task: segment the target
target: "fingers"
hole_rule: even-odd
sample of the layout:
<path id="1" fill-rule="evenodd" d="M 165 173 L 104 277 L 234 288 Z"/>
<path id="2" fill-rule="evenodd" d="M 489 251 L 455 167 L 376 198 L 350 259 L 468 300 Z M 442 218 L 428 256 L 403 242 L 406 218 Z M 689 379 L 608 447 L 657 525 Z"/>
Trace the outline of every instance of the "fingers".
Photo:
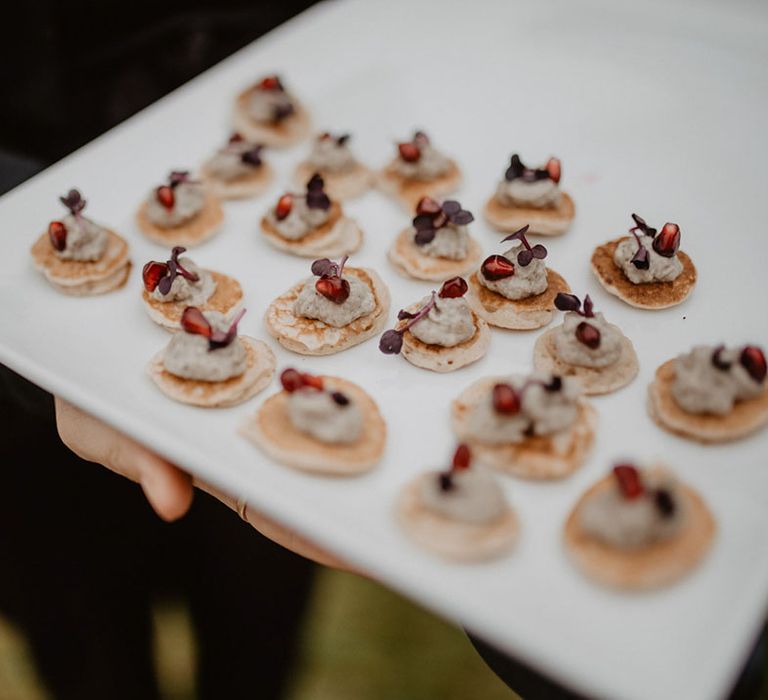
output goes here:
<path id="1" fill-rule="evenodd" d="M 295 553 L 319 564 L 344 571 L 365 575 L 365 574 L 314 543 L 298 534 L 293 530 L 288 528 L 260 513 L 252 507 L 246 506 L 245 511 L 246 521 L 263 535 L 277 544 Z M 194 481 L 197 487 L 215 497 L 234 511 L 238 513 L 238 503 L 234 498 L 205 483 Z"/>
<path id="2" fill-rule="evenodd" d="M 148 501 L 158 515 L 166 521 L 178 519 L 189 510 L 194 492 L 190 476 L 133 440 L 56 396 L 55 401 L 57 427 L 63 443 L 76 454 L 85 460 L 101 464 L 112 471 L 140 484 Z"/>

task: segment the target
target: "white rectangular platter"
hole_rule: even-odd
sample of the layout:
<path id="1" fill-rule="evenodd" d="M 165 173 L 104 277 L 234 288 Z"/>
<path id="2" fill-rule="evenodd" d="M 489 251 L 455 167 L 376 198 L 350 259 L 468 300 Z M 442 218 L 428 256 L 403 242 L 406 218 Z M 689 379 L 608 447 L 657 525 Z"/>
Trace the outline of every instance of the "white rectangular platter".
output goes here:
<path id="1" fill-rule="evenodd" d="M 561 2 L 367 3 L 350 0 L 321 3 L 0 199 L 0 360 L 30 379 L 82 406 L 207 481 L 235 493 L 420 602 L 476 631 L 531 665 L 586 694 L 626 699 L 718 698 L 727 691 L 765 616 L 768 590 L 768 433 L 724 447 L 695 445 L 660 431 L 644 412 L 645 390 L 657 364 L 698 342 L 768 343 L 765 216 L 768 17 L 765 6 L 700 3 Z M 479 211 L 515 150 L 534 164 L 554 153 L 564 161 L 563 185 L 578 204 L 573 230 L 549 245 L 549 263 L 633 339 L 642 363 L 639 379 L 618 394 L 594 400 L 600 417 L 595 450 L 585 467 L 564 482 L 543 484 L 504 479 L 504 488 L 522 520 L 522 539 L 512 556 L 479 567 L 447 564 L 415 548 L 396 527 L 391 512 L 399 488 L 421 469 L 445 466 L 454 447 L 448 423 L 448 401 L 479 376 L 529 369 L 535 333 L 495 333 L 486 359 L 448 376 L 421 371 L 398 357 L 382 356 L 374 340 L 336 356 L 303 359 L 276 347 L 280 365 L 344 376 L 365 387 L 379 403 L 390 428 L 386 457 L 376 471 L 355 480 L 316 478 L 271 463 L 238 435 L 235 428 L 277 385 L 242 407 L 205 411 L 166 400 L 145 376 L 145 363 L 169 338 L 148 320 L 140 302 L 140 267 L 148 258 L 162 259 L 165 251 L 141 238 L 132 216 L 143 196 L 172 168 L 194 167 L 228 135 L 231 100 L 242 87 L 276 70 L 311 109 L 317 129 L 350 130 L 360 158 L 379 168 L 393 154 L 393 143 L 420 126 L 461 163 L 466 179 L 458 199 L 478 216 L 471 229 L 487 253 L 501 252 L 496 235 L 480 220 Z M 636 596 L 606 591 L 583 579 L 568 563 L 559 545 L 563 521 L 578 495 L 620 458 L 662 459 L 702 492 L 719 521 L 718 537 L 711 555 L 691 577 L 668 590 Z M 626 231 L 632 210 L 658 225 L 670 219 L 681 224 L 683 247 L 699 266 L 699 286 L 686 304 L 659 313 L 634 310 L 605 293 L 588 271 L 591 248 Z M 33 271 L 27 252 L 33 240 L 60 211 L 57 197 L 76 185 L 89 201 L 88 215 L 121 231 L 131 243 L 134 270 L 126 289 L 91 300 L 60 296 Z M 259 239 L 258 218 L 284 188 L 293 165 L 306 151 L 306 145 L 268 156 L 280 175 L 265 198 L 228 205 L 221 235 L 193 252 L 197 263 L 235 275 L 245 287 L 247 312 L 241 331 L 266 339 L 261 319 L 269 300 L 308 273 L 308 262 L 275 252 Z M 364 228 L 367 241 L 353 263 L 376 267 L 391 287 L 394 313 L 430 288 L 399 277 L 386 263 L 385 249 L 409 219 L 393 202 L 373 191 L 347 208 Z"/>

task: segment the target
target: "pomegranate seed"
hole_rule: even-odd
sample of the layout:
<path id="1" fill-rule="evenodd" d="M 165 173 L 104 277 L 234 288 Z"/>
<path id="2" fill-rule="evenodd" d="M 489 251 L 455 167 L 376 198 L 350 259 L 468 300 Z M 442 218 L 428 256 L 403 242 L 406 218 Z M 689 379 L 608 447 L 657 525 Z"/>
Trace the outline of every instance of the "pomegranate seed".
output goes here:
<path id="1" fill-rule="evenodd" d="M 640 478 L 639 472 L 634 466 L 625 464 L 614 466 L 613 473 L 616 478 L 621 492 L 624 497 L 628 499 L 633 499 L 643 494 L 644 488 Z"/>
<path id="2" fill-rule="evenodd" d="M 546 162 L 545 168 L 550 179 L 555 183 L 559 183 L 561 176 L 561 163 L 559 159 L 552 157 Z"/>
<path id="3" fill-rule="evenodd" d="M 427 196 L 420 198 L 416 208 L 416 213 L 420 215 L 426 214 L 427 215 L 438 215 L 442 210 L 441 205 L 433 199 Z"/>
<path id="4" fill-rule="evenodd" d="M 303 386 L 302 374 L 294 368 L 287 368 L 280 374 L 280 381 L 283 389 L 289 393 L 291 393 Z"/>
<path id="5" fill-rule="evenodd" d="M 471 461 L 471 453 L 468 445 L 461 443 L 457 447 L 452 460 L 452 470 L 464 470 L 469 468 Z"/>
<path id="6" fill-rule="evenodd" d="M 741 353 L 739 361 L 754 381 L 761 383 L 765 380 L 767 371 L 766 357 L 760 348 L 756 346 L 745 346 Z"/>
<path id="7" fill-rule="evenodd" d="M 162 262 L 150 261 L 143 266 L 142 276 L 145 289 L 149 292 L 152 292 L 157 286 L 161 278 L 167 275 L 168 271 L 168 265 Z"/>
<path id="8" fill-rule="evenodd" d="M 243 136 L 239 133 L 237 132 L 233 132 L 229 139 L 229 144 L 239 143 L 244 141 L 245 140 Z"/>
<path id="9" fill-rule="evenodd" d="M 343 303 L 349 297 L 350 291 L 350 286 L 348 281 L 342 278 L 334 276 L 322 277 L 315 281 L 315 285 L 317 292 L 334 303 L 339 304 Z"/>
<path id="10" fill-rule="evenodd" d="M 269 76 L 264 78 L 258 83 L 257 88 L 264 90 L 273 90 L 280 89 L 281 86 L 279 78 L 276 76 Z"/>
<path id="11" fill-rule="evenodd" d="M 156 197 L 162 206 L 169 210 L 173 208 L 175 201 L 175 196 L 172 187 L 164 184 L 156 189 Z"/>
<path id="12" fill-rule="evenodd" d="M 283 220 L 289 215 L 292 208 L 292 202 L 293 198 L 291 194 L 283 194 L 278 201 L 275 211 L 276 218 L 279 220 Z"/>
<path id="13" fill-rule="evenodd" d="M 321 377 L 307 373 L 302 373 L 301 378 L 304 386 L 313 388 L 320 391 L 323 389 L 323 382 Z"/>
<path id="14" fill-rule="evenodd" d="M 328 132 L 323 132 L 317 139 L 323 141 L 331 139 L 331 134 Z"/>
<path id="15" fill-rule="evenodd" d="M 490 255 L 483 263 L 481 267 L 481 272 L 486 279 L 490 281 L 500 280 L 513 275 L 515 271 L 514 264 L 502 255 Z"/>
<path id="16" fill-rule="evenodd" d="M 402 160 L 406 162 L 417 162 L 420 158 L 421 152 L 418 146 L 413 143 L 400 143 L 398 146 L 399 154 Z"/>
<path id="17" fill-rule="evenodd" d="M 53 221 L 49 224 L 48 233 L 51 244 L 56 251 L 63 251 L 66 246 L 67 231 L 65 225 L 60 221 Z"/>
<path id="18" fill-rule="evenodd" d="M 439 292 L 438 296 L 442 298 L 458 298 L 463 296 L 468 290 L 468 286 L 465 280 L 460 277 L 454 277 L 444 282 Z"/>
<path id="19" fill-rule="evenodd" d="M 519 413 L 521 407 L 520 400 L 516 391 L 511 385 L 500 383 L 494 386 L 492 396 L 494 410 L 499 413 L 505 415 L 514 415 Z"/>
<path id="20" fill-rule="evenodd" d="M 654 239 L 652 245 L 654 250 L 660 255 L 668 258 L 674 256 L 679 248 L 681 235 L 679 227 L 675 224 L 671 223 L 665 223 L 661 230 Z"/>
<path id="21" fill-rule="evenodd" d="M 586 322 L 580 322 L 576 328 L 575 333 L 577 340 L 591 349 L 595 349 L 599 347 L 601 340 L 601 335 L 598 329 L 592 325 Z"/>
<path id="22" fill-rule="evenodd" d="M 182 315 L 181 322 L 182 328 L 187 332 L 192 334 L 201 335 L 207 338 L 211 337 L 213 330 L 210 324 L 198 307 L 186 307 Z"/>

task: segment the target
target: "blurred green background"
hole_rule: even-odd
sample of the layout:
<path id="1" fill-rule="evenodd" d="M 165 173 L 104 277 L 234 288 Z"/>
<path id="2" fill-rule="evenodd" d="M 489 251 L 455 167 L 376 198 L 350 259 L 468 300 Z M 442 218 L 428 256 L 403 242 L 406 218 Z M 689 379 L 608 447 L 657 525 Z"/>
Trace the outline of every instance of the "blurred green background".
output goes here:
<path id="1" fill-rule="evenodd" d="M 420 700 L 438 698 L 442 700 L 513 700 L 517 698 L 485 665 L 461 630 L 441 620 L 374 582 L 352 575 L 325 569 L 319 572 L 302 632 L 300 652 L 286 700 Z M 169 602 L 158 605 L 155 611 L 155 657 L 164 700 L 192 700 L 195 696 L 193 685 L 195 648 L 190 621 L 183 607 Z M 0 700 L 48 700 L 49 696 L 39 682 L 22 636 L 0 617 Z"/>

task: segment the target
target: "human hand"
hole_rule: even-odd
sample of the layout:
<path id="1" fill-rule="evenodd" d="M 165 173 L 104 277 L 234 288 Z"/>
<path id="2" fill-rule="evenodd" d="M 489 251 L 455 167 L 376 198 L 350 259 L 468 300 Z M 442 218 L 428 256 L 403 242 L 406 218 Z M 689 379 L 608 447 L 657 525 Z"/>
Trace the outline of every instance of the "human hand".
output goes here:
<path id="1" fill-rule="evenodd" d="M 158 515 L 166 521 L 172 521 L 182 517 L 189 509 L 194 495 L 193 480 L 188 474 L 115 429 L 60 398 L 55 396 L 56 421 L 59 434 L 64 444 L 76 454 L 87 461 L 99 463 L 112 471 L 140 484 L 148 501 Z M 350 571 L 351 567 L 305 538 L 251 508 L 242 500 L 235 499 L 207 484 L 195 481 L 194 485 L 221 501 L 267 538 L 299 555 L 324 565 Z"/>

